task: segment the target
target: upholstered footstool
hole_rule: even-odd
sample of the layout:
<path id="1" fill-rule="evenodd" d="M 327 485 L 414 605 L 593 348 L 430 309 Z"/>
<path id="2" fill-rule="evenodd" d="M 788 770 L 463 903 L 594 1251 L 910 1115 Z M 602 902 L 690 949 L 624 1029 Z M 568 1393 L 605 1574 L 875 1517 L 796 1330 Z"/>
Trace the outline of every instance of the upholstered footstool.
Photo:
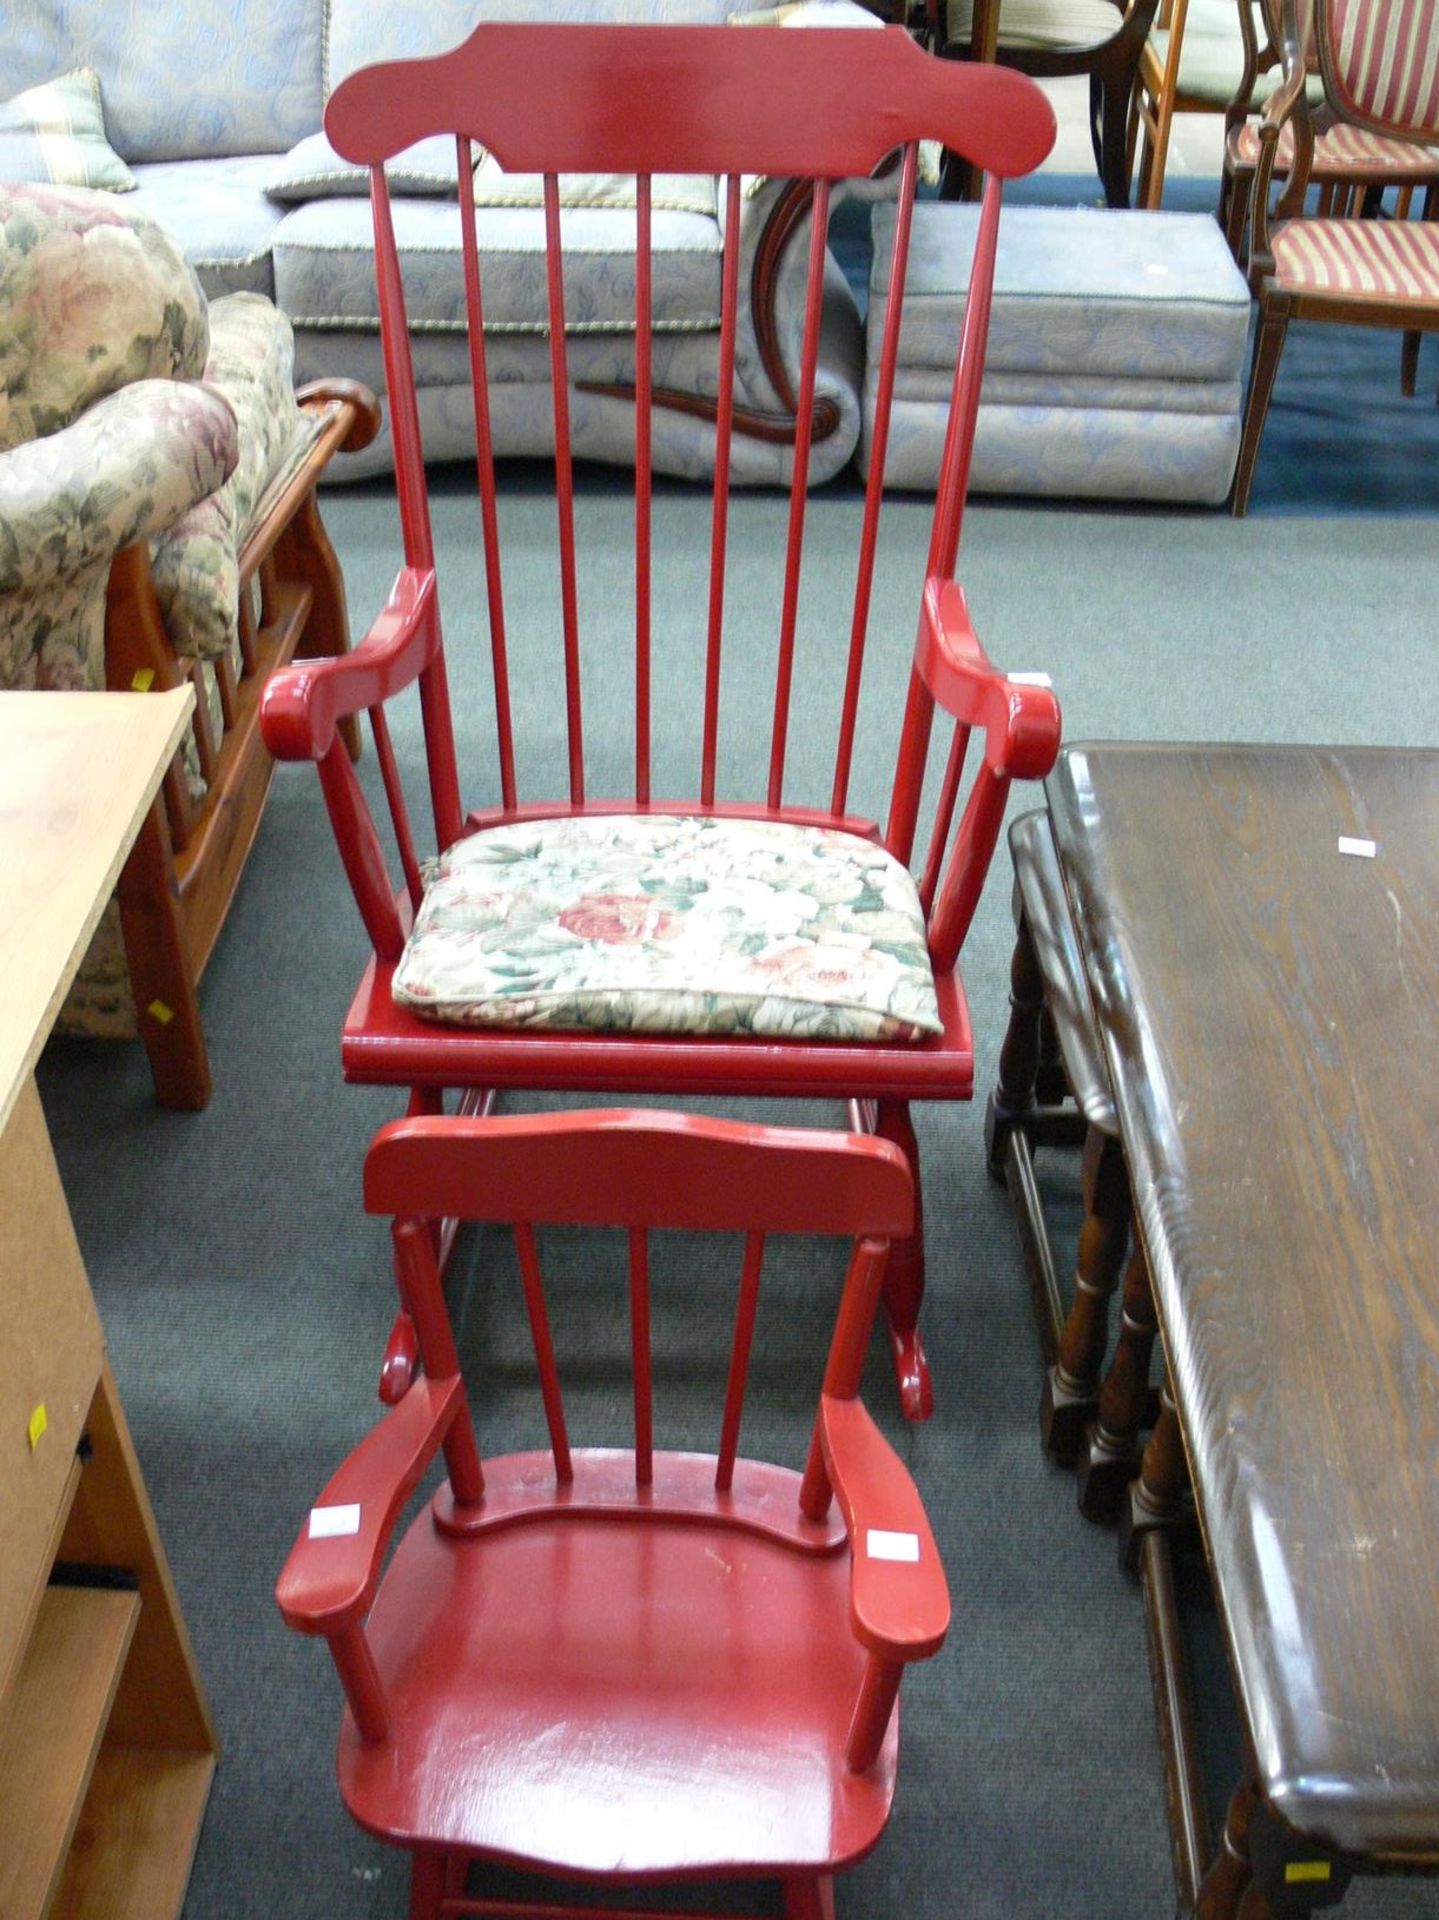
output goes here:
<path id="1" fill-rule="evenodd" d="M 1229 492 L 1237 456 L 1250 307 L 1248 290 L 1212 217 L 1194 214 L 1018 207 L 1002 214 L 989 342 L 971 485 L 987 492 L 1220 504 Z M 885 478 L 889 486 L 929 489 L 936 483 L 978 206 L 927 201 L 915 207 Z M 860 466 L 867 475 L 893 237 L 893 209 L 876 207 Z"/>

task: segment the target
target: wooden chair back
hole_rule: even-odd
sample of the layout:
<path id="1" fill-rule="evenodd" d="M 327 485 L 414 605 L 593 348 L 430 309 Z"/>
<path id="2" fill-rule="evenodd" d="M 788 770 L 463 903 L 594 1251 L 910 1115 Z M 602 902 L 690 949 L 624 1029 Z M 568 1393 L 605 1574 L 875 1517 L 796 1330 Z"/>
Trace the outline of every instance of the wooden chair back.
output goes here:
<path id="1" fill-rule="evenodd" d="M 419 679 L 435 835 L 441 850 L 474 827 L 565 813 L 664 810 L 739 814 L 877 832 L 849 811 L 862 678 L 874 606 L 876 555 L 920 138 L 936 138 L 988 174 L 924 573 L 907 608 L 880 608 L 886 643 L 893 618 L 920 619 L 921 651 L 911 675 L 883 839 L 900 860 L 911 861 L 933 728 L 939 588 L 952 580 L 968 481 L 993 280 L 1002 180 L 1035 167 L 1053 141 L 1053 113 L 1031 81 L 1005 70 L 929 60 L 901 30 L 794 32 L 695 27 L 481 25 L 462 46 L 439 58 L 369 68 L 340 84 L 326 109 L 326 130 L 340 154 L 370 168 L 380 315 L 406 565 L 365 653 L 375 664 L 371 716 L 410 902 L 420 901 L 420 865 L 381 701 L 413 676 L 413 636 L 423 635 Z M 470 178 L 483 146 L 510 172 L 542 174 L 561 638 L 554 685 L 520 691 L 520 676 L 543 671 L 533 649 L 511 647 L 487 368 L 485 269 L 471 196 L 462 193 L 455 215 L 463 260 L 494 720 L 496 807 L 464 812 L 440 628 L 434 549 L 406 302 L 383 163 L 415 140 L 444 132 L 456 138 L 461 181 Z M 586 647 L 634 678 L 632 773 L 624 792 L 595 797 L 582 672 L 582 626 L 603 609 L 580 605 L 560 177 L 573 172 L 635 175 L 633 634 L 621 639 L 611 622 L 586 628 Z M 808 260 L 773 678 L 763 714 L 724 709 L 736 351 L 743 177 L 807 180 Z M 653 451 L 655 292 L 651 181 L 657 172 L 718 176 L 724 230 L 709 547 L 688 569 L 705 630 L 692 684 L 676 687 L 683 663 L 654 629 Z M 874 383 L 871 467 L 852 578 L 804 581 L 827 596 L 826 634 L 839 637 L 829 691 L 796 684 L 796 650 L 832 184 L 871 173 L 898 149 L 901 157 L 887 327 Z M 952 968 L 995 840 L 1012 768 L 980 766 L 957 832 L 952 833 L 970 722 L 958 723 L 948 752 L 922 884 L 936 968 Z M 405 930 L 353 772 L 335 753 L 316 757 L 360 909 L 381 958 L 397 957 Z M 521 713 L 565 713 L 564 766 L 532 792 L 522 792 Z M 790 796 L 796 708 L 809 732 L 812 712 L 836 716 L 823 789 L 797 805 Z M 694 717 L 680 793 L 656 786 L 655 716 L 659 697 Z M 741 793 L 722 793 L 720 734 L 749 743 L 765 728 L 764 774 Z M 273 750 L 312 753 L 313 708 L 303 750 L 277 693 L 265 720 Z"/>
<path id="2" fill-rule="evenodd" d="M 503 1223 L 512 1226 L 557 1485 L 573 1479 L 565 1409 L 535 1231 L 537 1224 L 626 1228 L 634 1411 L 634 1483 L 641 1488 L 652 1483 L 654 1414 L 651 1359 L 649 1233 L 652 1228 L 745 1235 L 713 1485 L 724 1493 L 732 1484 L 768 1233 L 845 1236 L 854 1242 L 823 1388 L 842 1398 L 856 1393 L 890 1239 L 913 1230 L 912 1178 L 900 1149 L 873 1137 L 745 1124 L 692 1115 L 620 1109 L 494 1118 L 411 1118 L 382 1129 L 365 1160 L 366 1209 L 393 1216 L 397 1280 L 415 1323 L 427 1375 L 444 1380 L 459 1370 L 434 1251 L 433 1222 L 450 1219 Z"/>
<path id="3" fill-rule="evenodd" d="M 1439 142 L 1439 41 L 1431 7 L 1412 0 L 1316 0 L 1319 62 L 1329 103 L 1346 118 L 1379 133 L 1422 142 Z"/>

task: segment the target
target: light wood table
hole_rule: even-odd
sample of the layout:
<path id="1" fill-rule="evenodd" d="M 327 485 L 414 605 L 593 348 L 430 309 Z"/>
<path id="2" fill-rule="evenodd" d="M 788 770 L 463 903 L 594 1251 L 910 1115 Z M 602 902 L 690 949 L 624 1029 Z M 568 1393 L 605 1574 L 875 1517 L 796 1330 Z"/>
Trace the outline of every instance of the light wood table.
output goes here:
<path id="1" fill-rule="evenodd" d="M 188 689 L 152 694 L 0 693 L 0 1196 L 0 1660 L 0 1913 L 6 1920 L 163 1919 L 179 1912 L 216 1761 L 216 1737 L 105 1352 L 103 1332 L 77 1247 L 32 1069 L 186 724 L 194 696 Z"/>

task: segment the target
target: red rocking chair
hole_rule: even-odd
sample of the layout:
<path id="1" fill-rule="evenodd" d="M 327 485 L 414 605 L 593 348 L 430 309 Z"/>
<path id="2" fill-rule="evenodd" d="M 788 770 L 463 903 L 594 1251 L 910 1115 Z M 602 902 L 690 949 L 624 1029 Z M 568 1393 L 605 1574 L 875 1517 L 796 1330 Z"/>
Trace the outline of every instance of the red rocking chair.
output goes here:
<path id="1" fill-rule="evenodd" d="M 441 1113 L 447 1089 L 472 1113 L 505 1087 L 650 1096 L 846 1097 L 854 1124 L 900 1144 L 919 1175 L 909 1102 L 972 1096 L 974 1042 L 957 966 L 1014 778 L 1042 778 L 1058 751 L 1059 710 L 1048 688 L 1007 678 L 986 660 L 953 577 L 980 390 L 1003 179 L 1032 169 L 1052 144 L 1054 117 L 1040 90 L 1018 73 L 927 59 L 898 28 L 883 32 L 485 25 L 447 56 L 365 69 L 335 89 L 325 126 L 339 152 L 371 168 L 378 287 L 405 559 L 387 606 L 352 656 L 276 674 L 264 702 L 264 736 L 276 757 L 316 761 L 346 871 L 375 951 L 343 1030 L 345 1077 L 409 1087 L 411 1113 Z M 516 644 L 519 608 L 504 597 L 480 251 L 469 195 L 456 208 L 474 389 L 485 608 L 455 603 L 450 624 L 484 631 L 493 671 L 495 750 L 476 811 L 461 802 L 406 305 L 382 163 L 413 141 L 454 132 L 464 180 L 482 145 L 510 172 L 541 172 L 551 368 L 563 673 L 545 696 L 538 647 Z M 635 524 L 633 633 L 597 621 L 588 672 L 633 673 L 633 779 L 628 793 L 593 796 L 584 720 L 560 175 L 599 170 L 635 177 L 636 294 L 633 348 Z M 718 279 L 711 539 L 691 568 L 697 628 L 693 684 L 680 684 L 688 650 L 652 634 L 653 416 L 675 400 L 655 377 L 661 283 L 651 248 L 651 175 L 718 175 L 725 241 Z M 912 598 L 874 593 L 885 460 L 920 136 L 957 151 L 987 173 L 936 508 Z M 901 150 L 888 322 L 871 390 L 871 472 L 849 578 L 805 572 L 804 647 L 796 648 L 832 183 L 867 174 Z M 758 423 L 733 404 L 743 175 L 809 177 L 812 193 L 802 324 L 795 315 L 797 417 Z M 733 436 L 761 430 L 793 447 L 774 677 L 761 716 L 732 693 L 720 719 L 726 599 Z M 919 1209 L 913 1236 L 892 1257 L 885 1297 L 905 1413 L 924 1418 L 932 1398 L 917 1322 L 924 1277 Z M 385 705 L 418 681 L 438 866 L 423 885 Z M 338 728 L 369 710 L 403 874 L 398 891 Z M 872 661 L 892 679 L 918 617 L 907 695 L 883 700 L 893 724 L 863 747 L 857 721 L 873 599 Z M 566 716 L 565 764 L 526 795 L 517 716 Z M 823 726 L 835 743 L 819 792 L 793 797 L 792 706 L 809 743 Z M 931 839 L 910 877 L 937 705 L 952 724 L 937 741 Z M 693 716 L 691 773 L 673 782 L 680 753 L 658 729 L 664 709 Z M 408 1380 L 414 1333 L 402 1317 L 390 1348 L 387 1397 Z M 851 807 L 850 783 L 883 762 L 895 775 L 864 812 Z M 720 766 L 750 754 L 753 774 L 727 793 Z M 963 761 L 976 728 L 979 763 L 961 808 Z"/>
<path id="2" fill-rule="evenodd" d="M 915 1487 L 856 1396 L 890 1241 L 912 1230 L 913 1190 L 904 1155 L 887 1141 L 654 1112 L 604 1111 L 549 1116 L 412 1118 L 382 1129 L 365 1162 L 366 1208 L 392 1214 L 397 1282 L 417 1330 L 423 1372 L 329 1482 L 280 1578 L 276 1598 L 293 1629 L 327 1637 L 348 1699 L 337 1755 L 341 1794 L 361 1827 L 413 1853 L 410 1920 L 456 1914 L 662 1917 L 639 1910 L 485 1899 L 466 1892 L 470 1862 L 488 1859 L 614 1889 L 621 1883 L 779 1877 L 790 1920 L 833 1920 L 831 1874 L 871 1850 L 887 1822 L 898 1765 L 898 1688 L 904 1665 L 937 1652 L 949 1626 L 947 1582 Z M 854 1239 L 804 1473 L 743 1458 L 737 1451 L 767 1232 L 840 1235 Z M 443 1292 L 431 1223 L 456 1218 L 512 1223 L 550 1448 L 480 1461 Z M 654 1447 L 648 1228 L 745 1234 L 717 1453 L 675 1453 Z M 628 1228 L 634 1447 L 621 1450 L 571 1446 L 534 1230 L 537 1223 Z M 400 1513 L 441 1448 L 449 1475 L 380 1574 Z"/>

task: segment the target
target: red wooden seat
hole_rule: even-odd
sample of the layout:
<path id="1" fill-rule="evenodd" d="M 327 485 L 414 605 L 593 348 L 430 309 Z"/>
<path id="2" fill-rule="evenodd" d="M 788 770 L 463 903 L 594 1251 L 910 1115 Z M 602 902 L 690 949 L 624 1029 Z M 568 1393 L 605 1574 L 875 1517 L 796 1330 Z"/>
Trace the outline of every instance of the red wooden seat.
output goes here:
<path id="1" fill-rule="evenodd" d="M 831 1914 L 829 1877 L 880 1839 L 896 1784 L 900 1673 L 941 1646 L 950 1615 L 945 1577 L 914 1485 L 856 1396 L 890 1241 L 912 1230 L 913 1184 L 899 1149 L 863 1135 L 781 1130 L 676 1114 L 605 1111 L 515 1118 L 427 1117 L 393 1123 L 376 1138 L 365 1165 L 366 1207 L 395 1214 L 396 1277 L 417 1331 L 424 1371 L 331 1480 L 282 1573 L 276 1597 L 293 1628 L 328 1637 L 348 1697 L 337 1762 L 342 1796 L 361 1826 L 414 1854 L 411 1920 L 520 1910 L 464 1893 L 470 1863 L 486 1859 L 599 1882 L 779 1876 L 795 1920 Z M 456 1217 L 513 1223 L 551 1448 L 480 1461 L 441 1287 L 432 1222 Z M 737 1452 L 767 1232 L 843 1235 L 854 1240 L 804 1472 L 742 1458 Z M 633 1446 L 579 1449 L 571 1444 L 534 1227 L 546 1223 L 627 1228 L 634 1399 Z M 656 1449 L 648 1228 L 746 1235 L 715 1454 Z M 449 1476 L 378 1577 L 401 1511 L 441 1447 Z"/>
<path id="2" fill-rule="evenodd" d="M 358 72 L 331 96 L 325 125 L 339 152 L 371 168 L 378 281 L 405 553 L 390 602 L 349 660 L 275 676 L 264 704 L 265 737 L 277 757 L 314 760 L 374 954 L 345 1024 L 341 1058 L 348 1079 L 409 1087 L 412 1112 L 441 1112 L 446 1090 L 461 1090 L 471 1111 L 499 1088 L 848 1098 L 854 1123 L 900 1143 L 918 1172 L 909 1101 L 971 1097 L 974 1050 L 958 962 L 1014 777 L 1043 777 L 1058 751 L 1059 710 L 1047 686 L 1005 678 L 985 657 L 953 579 L 982 372 L 1002 179 L 1033 168 L 1053 141 L 1053 114 L 1036 86 L 1016 73 L 930 61 L 900 32 L 486 25 L 448 56 Z M 507 603 L 490 438 L 482 264 L 468 195 L 455 212 L 467 280 L 486 605 L 448 604 L 446 616 L 493 665 L 495 756 L 473 774 L 483 804 L 461 803 L 410 342 L 382 163 L 417 137 L 447 131 L 456 134 L 463 180 L 482 145 L 511 171 L 544 173 L 557 496 L 556 538 L 563 672 L 546 692 L 539 653 L 513 632 L 530 608 Z M 596 797 L 585 732 L 559 175 L 584 170 L 636 175 L 636 318 L 632 343 L 635 404 L 634 611 L 586 603 L 588 657 L 634 678 L 633 783 Z M 736 697 L 723 639 L 736 562 L 728 533 L 743 175 L 810 178 L 809 240 L 787 262 L 798 421 L 770 427 L 793 451 L 782 588 L 777 589 L 774 677 L 761 714 Z M 680 685 L 679 650 L 654 625 L 651 454 L 654 414 L 673 400 L 654 384 L 649 177 L 658 172 L 720 175 L 725 237 L 715 382 L 714 487 L 709 548 L 683 557 L 684 585 L 705 626 L 694 685 Z M 885 457 L 920 136 L 934 137 L 988 171 L 939 495 L 911 595 L 874 592 Z M 802 566 L 829 206 L 834 182 L 875 170 L 901 149 L 890 315 L 875 382 L 871 473 L 851 571 Z M 385 705 L 418 681 L 440 873 L 426 898 Z M 930 1383 L 917 1328 L 924 1269 L 920 1226 L 892 1260 L 886 1295 L 904 1407 L 913 1418 L 929 1411 Z M 370 710 L 404 877 L 397 894 L 358 780 L 336 743 L 339 721 Z M 663 831 L 637 865 L 629 850 L 593 875 L 551 844 L 556 823 L 599 820 L 598 840 L 621 842 L 639 814 Z M 565 762 L 527 794 L 518 716 L 565 714 Z M 712 937 L 753 963 L 718 980 L 668 942 L 686 916 L 713 909 Z M 907 698 L 862 703 L 878 747 L 860 742 L 861 684 L 867 647 L 883 664 L 905 659 L 918 620 Z M 526 879 L 498 902 L 455 846 L 497 831 L 479 858 L 496 865 L 532 828 Z M 677 757 L 656 733 L 666 709 L 691 718 L 679 794 L 650 774 Z M 792 734 L 832 740 L 817 792 L 796 793 Z M 804 878 L 827 831 L 851 854 L 811 896 Z M 667 853 L 678 827 L 704 822 L 704 873 Z M 730 765 L 754 744 L 758 778 L 727 791 Z M 849 789 L 879 765 L 894 778 L 853 805 Z M 620 944 L 644 948 L 627 983 L 613 978 Z M 797 662 L 801 597 L 808 627 L 824 637 Z M 967 797 L 960 790 L 971 732 L 982 734 Z M 393 1383 L 408 1377 L 399 1326 Z M 920 818 L 933 817 L 933 837 L 915 853 Z M 784 842 L 767 853 L 745 822 Z M 893 862 L 866 878 L 880 848 Z"/>

